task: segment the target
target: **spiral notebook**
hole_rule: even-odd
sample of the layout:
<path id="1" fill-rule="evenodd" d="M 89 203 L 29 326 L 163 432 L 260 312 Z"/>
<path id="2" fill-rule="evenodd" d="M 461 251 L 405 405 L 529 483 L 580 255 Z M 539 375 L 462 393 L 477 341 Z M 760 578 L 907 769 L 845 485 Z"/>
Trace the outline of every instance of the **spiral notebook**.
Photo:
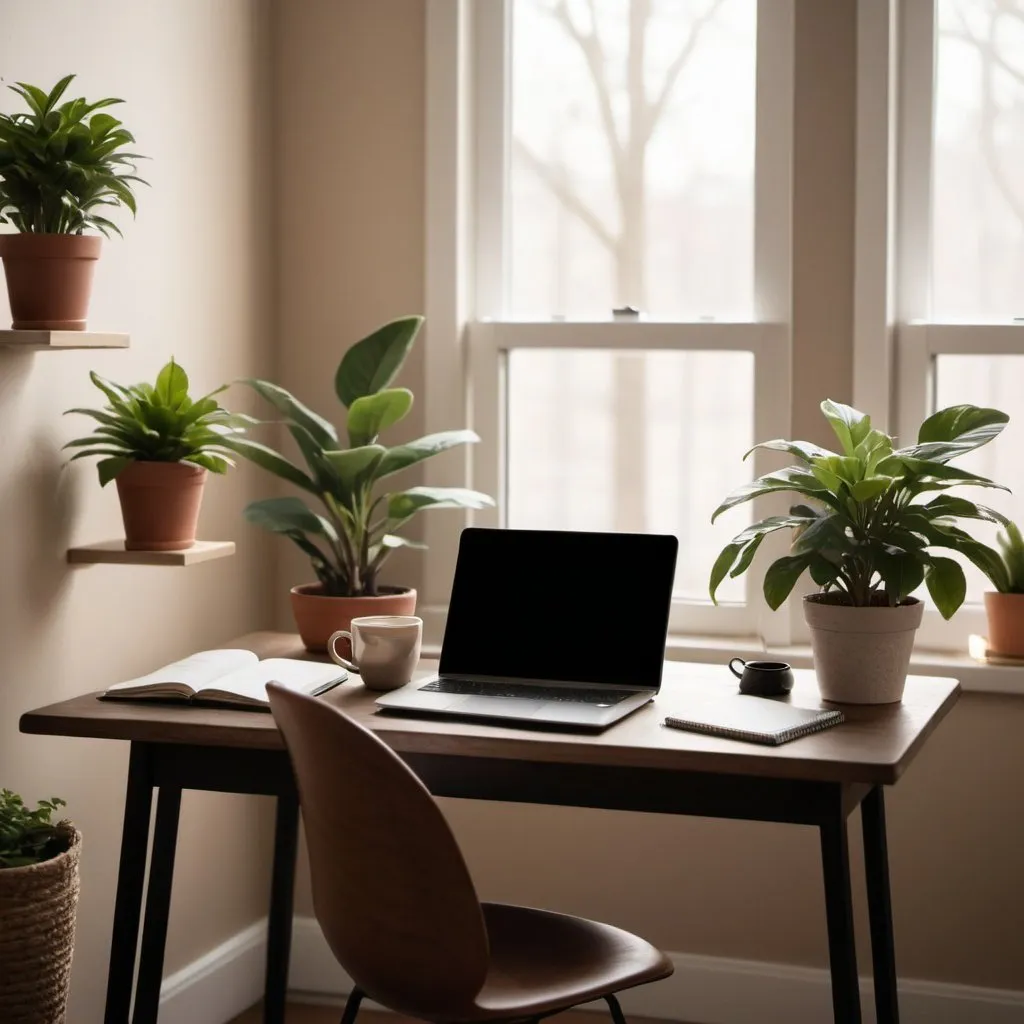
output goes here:
<path id="1" fill-rule="evenodd" d="M 733 695 L 727 698 L 717 698 L 689 706 L 684 715 L 667 716 L 664 724 L 679 729 L 768 745 L 778 745 L 832 727 L 844 721 L 842 712 L 835 710 L 821 710 L 802 708 L 760 697 L 743 695 Z"/>

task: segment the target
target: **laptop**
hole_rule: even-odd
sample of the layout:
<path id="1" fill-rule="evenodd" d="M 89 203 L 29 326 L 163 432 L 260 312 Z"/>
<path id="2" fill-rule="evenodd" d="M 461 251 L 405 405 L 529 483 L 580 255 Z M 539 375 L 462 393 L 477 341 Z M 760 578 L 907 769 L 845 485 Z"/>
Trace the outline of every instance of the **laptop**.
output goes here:
<path id="1" fill-rule="evenodd" d="M 478 718 L 601 730 L 652 700 L 660 688 L 678 545 L 673 535 L 468 528 L 462 531 L 437 678 L 414 682 L 380 697 L 375 704 L 384 711 Z"/>

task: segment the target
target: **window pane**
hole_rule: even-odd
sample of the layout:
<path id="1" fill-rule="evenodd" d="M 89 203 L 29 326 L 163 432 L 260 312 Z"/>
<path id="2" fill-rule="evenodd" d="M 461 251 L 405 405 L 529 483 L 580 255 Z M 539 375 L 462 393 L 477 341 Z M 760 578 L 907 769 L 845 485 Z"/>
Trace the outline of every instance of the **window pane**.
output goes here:
<path id="1" fill-rule="evenodd" d="M 1019 172 L 1024 156 L 1024 0 L 937 0 L 938 30 L 934 159 L 932 315 L 937 319 L 992 321 L 1024 316 L 1024 179 Z"/>
<path id="2" fill-rule="evenodd" d="M 964 403 L 1000 409 L 1011 414 L 1010 423 L 995 441 L 956 461 L 954 465 L 976 472 L 1010 488 L 1013 493 L 986 488 L 963 488 L 955 491 L 977 502 L 992 506 L 1024 526 L 1024 463 L 1020 455 L 1024 442 L 1024 422 L 1016 413 L 1024 386 L 1024 356 L 973 356 L 947 355 L 936 358 L 937 408 Z M 980 602 L 984 591 L 992 588 L 986 577 L 972 566 L 965 564 L 968 581 L 968 601 Z M 998 528 L 988 523 L 971 523 L 966 528 L 974 536 L 995 548 Z"/>
<path id="3" fill-rule="evenodd" d="M 748 318 L 753 310 L 753 202 L 755 107 L 756 0 L 514 0 L 512 7 L 512 161 L 510 175 L 511 282 L 507 313 L 517 316 L 607 317 L 612 307 L 629 304 L 663 318 L 695 319 L 701 316 Z"/>
<path id="4" fill-rule="evenodd" d="M 712 527 L 709 514 L 731 489 L 751 480 L 751 464 L 736 457 L 753 443 L 753 354 L 746 352 L 626 352 L 518 349 L 510 353 L 508 381 L 508 523 L 517 528 L 650 531 L 676 534 L 680 543 L 676 580 L 677 596 L 707 601 L 709 571 L 721 547 L 751 521 L 749 505 L 733 510 Z M 642 567 L 610 567 L 609 587 L 628 587 Z M 723 601 L 743 601 L 744 581 L 727 579 L 718 592 Z"/>

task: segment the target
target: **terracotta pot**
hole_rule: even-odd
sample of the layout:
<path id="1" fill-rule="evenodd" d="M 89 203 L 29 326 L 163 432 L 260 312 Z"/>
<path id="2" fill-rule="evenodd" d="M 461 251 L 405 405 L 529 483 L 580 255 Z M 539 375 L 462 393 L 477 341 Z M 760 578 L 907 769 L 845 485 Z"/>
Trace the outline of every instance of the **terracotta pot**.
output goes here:
<path id="1" fill-rule="evenodd" d="M 417 595 L 413 588 L 381 587 L 379 596 L 347 597 L 324 597 L 321 583 L 314 583 L 293 587 L 290 592 L 293 613 L 300 636 L 307 650 L 320 653 L 326 652 L 327 639 L 337 630 L 349 630 L 353 618 L 375 615 L 414 615 Z M 344 640 L 337 644 L 337 652 L 347 658 L 351 657 L 350 645 Z"/>
<path id="2" fill-rule="evenodd" d="M 133 461 L 115 477 L 120 500 L 126 537 L 125 546 L 127 550 L 168 551 L 191 547 L 195 542 L 197 523 L 207 470 L 186 462 L 159 462 Z"/>
<path id="3" fill-rule="evenodd" d="M 916 632 L 922 620 L 923 604 L 914 598 L 895 608 L 886 606 L 856 607 L 830 602 L 823 593 L 804 597 L 805 618 L 810 627 L 814 666 L 822 698 L 829 701 L 856 704 L 878 704 L 899 702 L 902 697 Z"/>
<path id="4" fill-rule="evenodd" d="M 100 254 L 102 238 L 95 235 L 17 233 L 0 235 L 0 256 L 3 260 L 14 330 L 85 330 L 95 266 Z"/>
<path id="5" fill-rule="evenodd" d="M 994 654 L 1000 654 L 1018 658 L 1024 658 L 1024 594 L 989 591 L 984 594 L 984 598 L 988 624 L 987 650 Z"/>
<path id="6" fill-rule="evenodd" d="M 62 1024 L 65 1020 L 74 946 L 77 907 L 79 895 L 79 860 L 82 835 L 70 825 L 62 824 L 57 829 L 66 839 L 67 850 L 42 863 L 16 868 L 0 868 L 0 1019 L 6 1022 Z"/>

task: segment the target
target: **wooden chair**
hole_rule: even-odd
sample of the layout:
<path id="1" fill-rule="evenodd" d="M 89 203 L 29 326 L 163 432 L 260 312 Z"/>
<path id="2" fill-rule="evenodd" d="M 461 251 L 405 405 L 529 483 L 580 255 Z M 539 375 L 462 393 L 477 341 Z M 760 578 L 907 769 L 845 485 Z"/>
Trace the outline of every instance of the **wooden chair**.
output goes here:
<path id="1" fill-rule="evenodd" d="M 315 915 L 334 954 L 355 984 L 344 1011 L 341 1024 L 353 1024 L 364 995 L 398 1013 L 440 1024 L 535 1020 L 601 997 L 607 1001 L 615 1024 L 626 1024 L 614 993 L 670 976 L 674 968 L 664 954 L 642 939 L 620 929 L 581 918 L 511 905 L 480 903 L 460 849 L 438 806 L 422 782 L 381 740 L 328 703 L 268 685 L 271 709 L 287 744 L 297 781 L 309 853 Z"/>

